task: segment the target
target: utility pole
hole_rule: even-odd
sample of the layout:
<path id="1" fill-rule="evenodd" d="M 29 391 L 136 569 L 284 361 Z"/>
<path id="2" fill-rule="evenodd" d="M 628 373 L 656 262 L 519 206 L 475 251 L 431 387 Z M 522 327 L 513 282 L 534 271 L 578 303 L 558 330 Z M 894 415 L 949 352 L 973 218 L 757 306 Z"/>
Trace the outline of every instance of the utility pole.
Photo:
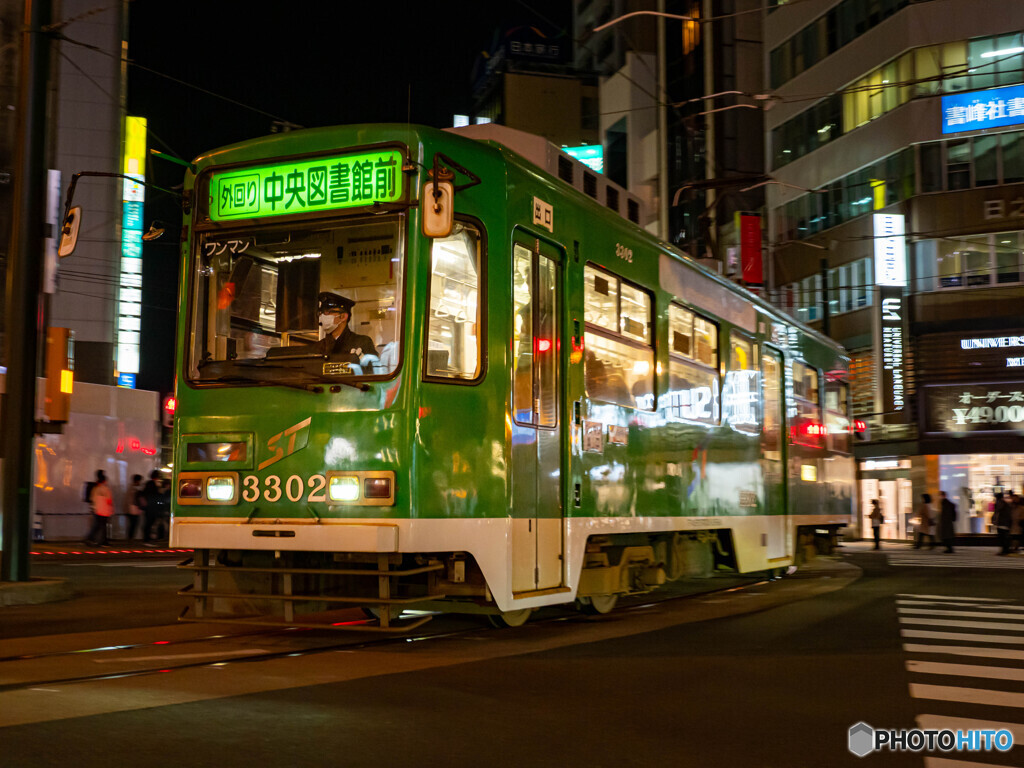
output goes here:
<path id="1" fill-rule="evenodd" d="M 26 0 L 20 64 L 13 217 L 6 278 L 5 335 L 6 392 L 2 408 L 3 424 L 2 555 L 0 559 L 0 581 L 29 581 L 29 557 L 31 525 L 32 443 L 35 427 L 38 349 L 42 318 L 40 296 L 44 236 L 46 115 L 49 50 L 49 33 L 43 30 L 50 22 L 50 0 Z"/>

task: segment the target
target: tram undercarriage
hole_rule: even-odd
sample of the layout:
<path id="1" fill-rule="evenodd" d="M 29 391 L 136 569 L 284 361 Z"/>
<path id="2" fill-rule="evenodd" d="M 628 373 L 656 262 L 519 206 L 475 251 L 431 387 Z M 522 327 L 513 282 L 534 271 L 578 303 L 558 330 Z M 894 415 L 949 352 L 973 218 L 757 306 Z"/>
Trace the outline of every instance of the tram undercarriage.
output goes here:
<path id="1" fill-rule="evenodd" d="M 471 554 L 464 552 L 417 554 L 387 553 L 350 553 L 199 549 L 179 567 L 193 572 L 193 582 L 179 593 L 193 601 L 180 620 L 393 632 L 408 632 L 428 622 L 433 612 L 485 614 L 498 626 L 515 626 L 527 621 L 534 608 L 501 611 L 494 599 L 481 568 Z M 576 607 L 588 614 L 604 614 L 613 609 L 620 597 L 651 592 L 667 584 L 685 579 L 702 579 L 738 571 L 731 530 L 613 534 L 588 537 L 575 594 Z M 834 550 L 838 527 L 807 527 L 796 530 L 796 561 L 800 563 Z M 337 621 L 337 610 L 359 606 L 368 615 L 366 620 Z M 551 605 L 569 601 L 570 588 L 551 589 Z"/>

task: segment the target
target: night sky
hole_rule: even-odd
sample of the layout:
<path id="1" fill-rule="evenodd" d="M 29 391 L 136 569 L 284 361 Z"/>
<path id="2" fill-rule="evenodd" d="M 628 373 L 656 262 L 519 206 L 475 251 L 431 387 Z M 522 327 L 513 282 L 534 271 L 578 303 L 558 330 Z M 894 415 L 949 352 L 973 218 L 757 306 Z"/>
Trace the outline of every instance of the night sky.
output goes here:
<path id="1" fill-rule="evenodd" d="M 439 127 L 451 126 L 452 114 L 470 111 L 472 72 L 481 52 L 491 50 L 498 30 L 525 23 L 549 22 L 548 31 L 571 27 L 570 0 L 454 0 L 357 3 L 350 0 L 274 2 L 264 5 L 230 0 L 135 0 L 129 6 L 129 113 L 148 118 L 149 146 L 188 160 L 210 149 L 270 133 L 275 119 L 309 127 L 368 122 L 413 122 Z M 138 387 L 169 392 L 173 381 L 174 318 L 178 272 L 177 232 L 181 229 L 178 200 L 152 192 L 147 193 L 146 226 L 155 218 L 168 225 L 165 237 L 144 246 L 143 349 Z M 181 185 L 183 168 L 155 158 L 146 172 L 150 181 L 170 189 Z"/>

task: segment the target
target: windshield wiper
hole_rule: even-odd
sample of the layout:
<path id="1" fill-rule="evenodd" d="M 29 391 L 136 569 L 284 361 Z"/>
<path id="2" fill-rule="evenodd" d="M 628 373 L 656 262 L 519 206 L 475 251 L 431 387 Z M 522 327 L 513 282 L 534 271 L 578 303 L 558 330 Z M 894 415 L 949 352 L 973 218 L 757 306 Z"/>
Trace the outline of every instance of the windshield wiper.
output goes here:
<path id="1" fill-rule="evenodd" d="M 313 381 L 302 384 L 286 380 L 268 379 L 235 375 L 221 375 L 223 376 L 208 378 L 201 378 L 198 380 L 202 383 L 214 382 L 219 383 L 252 383 L 267 384 L 287 387 L 297 389 L 308 392 L 314 392 L 317 390 L 310 388 L 318 385 L 318 382 Z"/>

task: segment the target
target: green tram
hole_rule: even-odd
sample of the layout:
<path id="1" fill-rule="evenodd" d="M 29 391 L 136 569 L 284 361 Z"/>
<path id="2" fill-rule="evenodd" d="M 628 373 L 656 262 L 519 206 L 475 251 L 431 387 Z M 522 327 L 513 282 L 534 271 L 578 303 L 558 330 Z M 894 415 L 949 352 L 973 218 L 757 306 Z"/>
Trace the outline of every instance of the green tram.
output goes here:
<path id="1" fill-rule="evenodd" d="M 848 361 L 841 348 L 498 143 L 418 126 L 359 125 L 279 134 L 223 148 L 198 157 L 185 185 L 171 546 L 194 548 L 191 619 L 324 626 L 336 609 L 360 605 L 376 618 L 355 626 L 390 631 L 417 626 L 433 611 L 476 612 L 513 626 L 541 606 L 572 602 L 593 613 L 611 610 L 618 596 L 726 568 L 741 572 L 779 570 L 798 563 L 811 546 L 826 547 L 852 515 Z"/>

